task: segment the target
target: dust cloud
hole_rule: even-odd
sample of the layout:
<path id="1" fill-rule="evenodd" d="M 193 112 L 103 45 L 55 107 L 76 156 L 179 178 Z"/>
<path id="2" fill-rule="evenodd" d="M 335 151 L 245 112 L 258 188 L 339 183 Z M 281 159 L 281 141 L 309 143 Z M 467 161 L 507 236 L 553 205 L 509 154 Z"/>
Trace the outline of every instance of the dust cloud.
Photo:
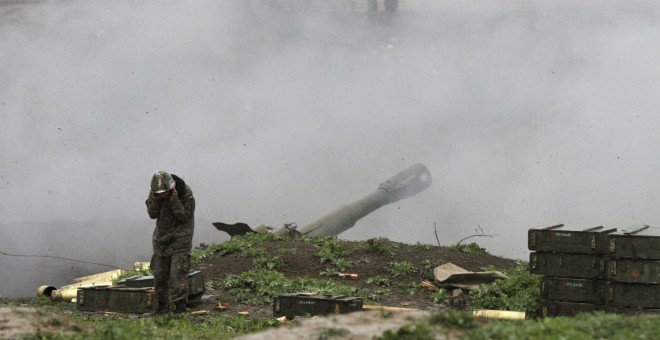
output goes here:
<path id="1" fill-rule="evenodd" d="M 423 193 L 377 210 L 340 237 L 358 241 L 378 236 L 401 242 L 434 244 L 451 245 L 479 229 L 496 237 L 471 238 L 495 255 L 526 259 L 526 229 L 563 223 L 573 227 L 625 227 L 635 224 L 659 225 L 660 177 L 660 117 L 658 95 L 660 88 L 660 5 L 653 1 L 445 1 L 401 0 L 398 13 L 366 12 L 365 1 L 336 0 L 208 1 L 68 1 L 0 1 L 0 193 L 0 252 L 60 256 L 124 267 L 150 258 L 153 223 L 147 216 L 144 204 L 151 174 L 160 168 L 182 176 L 192 188 L 197 199 L 195 244 L 226 241 L 210 222 L 280 225 L 292 222 L 302 225 L 339 206 L 368 195 L 385 179 L 417 162 L 427 165 L 435 182 Z M 110 269 L 71 261 L 0 256 L 0 296 L 31 296 L 39 284 L 64 285 L 74 277 Z"/>

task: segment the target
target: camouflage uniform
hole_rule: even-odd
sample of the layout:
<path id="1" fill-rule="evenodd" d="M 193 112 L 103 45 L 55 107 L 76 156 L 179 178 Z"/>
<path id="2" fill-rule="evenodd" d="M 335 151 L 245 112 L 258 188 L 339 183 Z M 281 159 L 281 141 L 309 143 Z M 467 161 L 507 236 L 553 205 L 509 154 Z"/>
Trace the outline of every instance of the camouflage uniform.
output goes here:
<path id="1" fill-rule="evenodd" d="M 154 275 L 156 299 L 161 309 L 169 305 L 169 296 L 171 292 L 171 300 L 173 304 L 182 303 L 184 307 L 188 296 L 188 283 L 187 276 L 190 270 L 190 264 L 194 223 L 195 200 L 191 189 L 184 181 L 175 175 L 171 175 L 176 180 L 176 189 L 179 196 L 172 201 L 153 199 L 150 194 L 146 202 L 147 210 L 150 218 L 157 219 L 152 241 L 153 245 L 153 254 L 150 265 Z"/>

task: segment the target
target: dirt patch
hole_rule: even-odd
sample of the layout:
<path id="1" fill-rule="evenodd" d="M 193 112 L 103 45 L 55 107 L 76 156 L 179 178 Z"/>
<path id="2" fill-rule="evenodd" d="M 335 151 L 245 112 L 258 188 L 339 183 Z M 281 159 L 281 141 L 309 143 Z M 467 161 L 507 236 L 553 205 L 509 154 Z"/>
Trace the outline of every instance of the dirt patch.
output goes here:
<path id="1" fill-rule="evenodd" d="M 385 275 L 392 278 L 392 285 L 383 288 L 389 289 L 389 294 L 382 296 L 378 304 L 385 306 L 413 308 L 418 310 L 435 311 L 451 309 L 456 307 L 436 304 L 429 298 L 430 292 L 410 293 L 422 280 L 432 278 L 433 267 L 449 262 L 453 263 L 470 271 L 479 271 L 491 266 L 498 268 L 514 268 L 516 261 L 486 254 L 476 254 L 461 252 L 452 248 L 426 245 L 411 245 L 388 241 L 382 246 L 392 250 L 391 254 L 383 254 L 373 251 L 366 242 L 338 241 L 348 250 L 350 259 L 354 265 L 350 272 L 358 275 L 357 280 L 348 280 L 320 274 L 332 266 L 327 263 L 322 264 L 316 254 L 317 249 L 314 244 L 296 241 L 280 241 L 259 244 L 269 256 L 279 256 L 285 265 L 279 271 L 289 278 L 304 277 L 326 280 L 330 279 L 337 283 L 362 289 L 376 289 L 381 287 L 366 283 L 369 278 Z M 212 313 L 219 313 L 227 315 L 235 315 L 239 312 L 248 312 L 252 318 L 273 318 L 272 304 L 258 305 L 238 304 L 232 303 L 231 293 L 222 288 L 222 283 L 228 275 L 238 275 L 252 268 L 253 257 L 248 257 L 233 253 L 223 256 L 219 256 L 200 264 L 194 265 L 192 269 L 201 271 L 206 282 L 214 282 L 218 288 L 207 290 L 200 305 L 194 306 L 193 310 L 207 310 Z M 414 272 L 392 277 L 388 270 L 394 262 L 408 262 L 416 268 Z M 228 303 L 230 307 L 223 311 L 215 311 L 214 306 L 219 302 Z"/>
<path id="2" fill-rule="evenodd" d="M 430 315 L 430 311 L 413 311 L 407 312 L 385 313 L 378 311 L 364 311 L 348 314 L 308 319 L 304 319 L 282 327 L 258 333 L 246 335 L 236 338 L 242 340 L 258 340 L 281 339 L 301 340 L 314 339 L 326 339 L 331 338 L 353 340 L 371 339 L 375 336 L 379 336 L 389 330 L 395 331 L 408 324 L 420 322 L 427 319 Z M 435 339 L 447 339 L 445 335 L 438 334 Z"/>
<path id="3" fill-rule="evenodd" d="M 15 339 L 26 335 L 38 333 L 43 335 L 56 334 L 70 335 L 81 332 L 83 329 L 76 323 L 70 320 L 64 316 L 53 313 L 43 308 L 21 307 L 0 307 L 0 339 Z"/>

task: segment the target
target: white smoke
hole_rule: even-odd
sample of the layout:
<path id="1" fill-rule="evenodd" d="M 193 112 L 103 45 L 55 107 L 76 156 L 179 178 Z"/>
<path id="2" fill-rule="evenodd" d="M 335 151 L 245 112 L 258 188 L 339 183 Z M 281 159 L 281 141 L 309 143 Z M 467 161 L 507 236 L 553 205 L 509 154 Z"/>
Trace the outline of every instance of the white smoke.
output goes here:
<path id="1" fill-rule="evenodd" d="M 354 201 L 374 191 L 382 181 L 416 162 L 427 165 L 435 181 L 427 191 L 374 212 L 341 236 L 347 240 L 383 236 L 399 242 L 435 244 L 434 226 L 443 245 L 453 244 L 480 228 L 497 237 L 473 239 L 496 255 L 526 259 L 526 229 L 562 223 L 575 227 L 621 227 L 642 223 L 658 225 L 659 175 L 660 118 L 657 94 L 660 88 L 658 3 L 649 1 L 584 3 L 579 1 L 401 1 L 399 13 L 365 13 L 362 1 L 352 12 L 332 1 L 316 0 L 310 10 L 260 9 L 240 1 L 36 1 L 23 4 L 0 3 L 0 143 L 0 212 L 2 228 L 0 252 L 80 257 L 127 268 L 135 260 L 149 260 L 152 223 L 143 207 L 152 173 L 160 168 L 180 175 L 191 185 L 197 200 L 196 242 L 221 242 L 227 238 L 209 224 L 216 221 L 280 226 L 291 221 L 303 225 L 340 205 Z M 0 295 L 30 294 L 39 283 L 64 284 L 74 276 L 105 269 L 64 262 L 57 271 L 53 260 L 33 260 L 28 264 L 9 257 L 0 257 L 3 272 Z"/>

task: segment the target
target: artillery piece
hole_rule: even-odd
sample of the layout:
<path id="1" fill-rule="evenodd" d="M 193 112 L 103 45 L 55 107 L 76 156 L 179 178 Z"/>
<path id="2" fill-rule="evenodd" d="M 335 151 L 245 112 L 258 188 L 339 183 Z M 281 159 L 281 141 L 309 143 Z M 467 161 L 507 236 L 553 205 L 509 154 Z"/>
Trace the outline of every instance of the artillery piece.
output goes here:
<path id="1" fill-rule="evenodd" d="M 353 227 L 358 220 L 385 205 L 393 203 L 405 198 L 411 197 L 421 192 L 430 186 L 432 179 L 429 170 L 423 165 L 418 163 L 402 171 L 380 184 L 377 190 L 361 199 L 347 205 L 343 205 L 333 211 L 298 229 L 294 224 L 288 224 L 277 229 L 260 226 L 254 229 L 244 223 L 228 224 L 218 222 L 212 223 L 217 229 L 226 232 L 231 236 L 240 235 L 252 232 L 270 232 L 279 236 L 335 236 Z"/>

